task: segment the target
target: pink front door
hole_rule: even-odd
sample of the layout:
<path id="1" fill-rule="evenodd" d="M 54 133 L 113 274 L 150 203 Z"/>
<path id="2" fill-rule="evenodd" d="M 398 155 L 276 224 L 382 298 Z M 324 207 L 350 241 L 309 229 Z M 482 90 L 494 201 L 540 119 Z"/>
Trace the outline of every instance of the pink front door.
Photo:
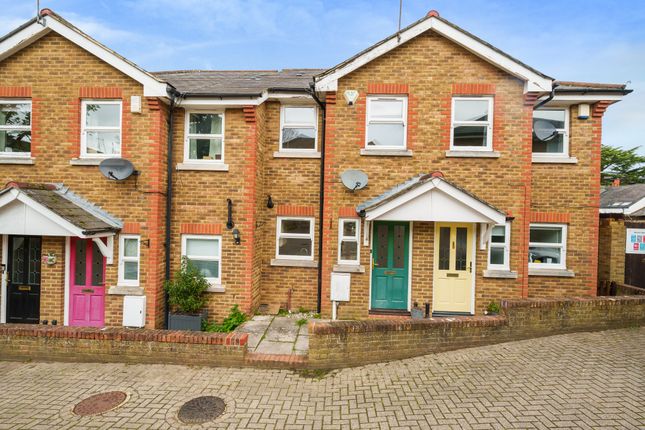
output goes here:
<path id="1" fill-rule="evenodd" d="M 70 313 L 69 324 L 73 326 L 89 326 L 100 327 L 104 326 L 105 292 L 105 260 L 98 247 L 91 239 L 72 238 L 71 242 L 70 281 Z"/>

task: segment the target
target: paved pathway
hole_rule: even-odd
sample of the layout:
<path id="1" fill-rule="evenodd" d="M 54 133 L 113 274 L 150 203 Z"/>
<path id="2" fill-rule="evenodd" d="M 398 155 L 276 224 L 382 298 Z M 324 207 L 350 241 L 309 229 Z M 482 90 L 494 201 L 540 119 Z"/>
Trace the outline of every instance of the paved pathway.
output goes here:
<path id="1" fill-rule="evenodd" d="M 36 363 L 0 362 L 0 429 L 170 428 L 287 429 L 410 428 L 465 429 L 558 428 L 645 428 L 645 328 L 591 333 L 571 334 L 444 353 L 389 363 L 335 371 L 319 379 L 301 376 L 293 372 L 250 369 L 199 368 L 178 366 L 146 365 Z M 208 427 L 181 426 L 175 417 L 182 402 L 199 395 L 219 395 L 227 401 L 226 413 Z M 107 390 L 124 390 L 131 396 L 124 405 L 101 416 L 79 418 L 71 414 L 72 405 L 86 396 Z"/>
<path id="2" fill-rule="evenodd" d="M 307 324 L 298 324 L 299 320 L 306 320 L 307 315 L 303 314 L 293 314 L 289 316 L 282 316 L 260 315 L 254 317 L 236 330 L 240 332 L 249 334 L 248 343 L 248 348 L 250 352 L 254 352 L 262 354 L 294 355 L 306 355 L 308 351 L 309 340 L 308 333 Z"/>

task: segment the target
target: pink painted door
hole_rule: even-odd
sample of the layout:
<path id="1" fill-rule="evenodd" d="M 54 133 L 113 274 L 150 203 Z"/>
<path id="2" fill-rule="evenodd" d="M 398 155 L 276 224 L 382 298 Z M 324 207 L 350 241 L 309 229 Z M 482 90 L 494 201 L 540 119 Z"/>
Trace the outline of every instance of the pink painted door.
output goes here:
<path id="1" fill-rule="evenodd" d="M 69 324 L 73 326 L 83 326 L 104 327 L 105 294 L 105 260 L 98 247 L 91 239 L 84 239 L 72 238 L 71 242 L 70 281 L 70 313 Z"/>

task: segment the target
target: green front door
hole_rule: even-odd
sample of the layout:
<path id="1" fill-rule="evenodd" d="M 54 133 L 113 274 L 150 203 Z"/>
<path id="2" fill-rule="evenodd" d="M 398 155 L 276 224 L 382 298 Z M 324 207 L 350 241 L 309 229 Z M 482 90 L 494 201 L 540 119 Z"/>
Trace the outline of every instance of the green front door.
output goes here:
<path id="1" fill-rule="evenodd" d="M 372 276 L 371 309 L 385 309 L 408 310 L 408 288 L 409 262 L 409 223 L 392 221 L 374 221 L 373 234 L 372 263 Z"/>

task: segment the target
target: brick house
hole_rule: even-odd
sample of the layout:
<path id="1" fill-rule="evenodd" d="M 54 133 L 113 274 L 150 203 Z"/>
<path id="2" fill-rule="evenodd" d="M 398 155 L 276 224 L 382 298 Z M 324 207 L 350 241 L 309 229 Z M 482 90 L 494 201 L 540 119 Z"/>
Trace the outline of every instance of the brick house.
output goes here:
<path id="1" fill-rule="evenodd" d="M 597 281 L 599 176 L 602 117 L 606 108 L 630 92 L 625 86 L 557 81 L 511 57 L 432 12 L 419 21 L 332 68 L 271 71 L 189 71 L 147 72 L 94 40 L 48 9 L 0 40 L 0 220 L 2 269 L 0 322 L 36 322 L 44 320 L 73 325 L 121 325 L 125 302 L 145 296 L 145 326 L 163 327 L 166 307 L 162 283 L 178 269 L 182 255 L 194 262 L 209 280 L 209 317 L 221 320 L 235 303 L 247 312 L 305 308 L 332 314 L 331 290 L 349 286 L 349 298 L 338 307 L 339 318 L 366 318 L 372 315 L 408 315 L 414 304 L 428 304 L 433 314 L 481 314 L 492 299 L 508 298 L 595 295 Z M 136 171 L 125 180 L 113 181 L 97 168 L 104 159 L 129 159 Z M 367 184 L 342 183 L 367 176 Z"/>

